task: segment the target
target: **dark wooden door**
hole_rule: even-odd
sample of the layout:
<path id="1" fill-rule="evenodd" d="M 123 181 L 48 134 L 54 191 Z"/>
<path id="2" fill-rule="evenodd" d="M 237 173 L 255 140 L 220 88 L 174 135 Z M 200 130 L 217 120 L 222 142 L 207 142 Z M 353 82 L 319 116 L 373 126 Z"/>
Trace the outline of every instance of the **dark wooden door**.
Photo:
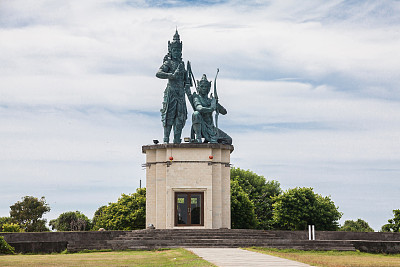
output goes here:
<path id="1" fill-rule="evenodd" d="M 204 192 L 175 192 L 175 226 L 204 226 Z"/>

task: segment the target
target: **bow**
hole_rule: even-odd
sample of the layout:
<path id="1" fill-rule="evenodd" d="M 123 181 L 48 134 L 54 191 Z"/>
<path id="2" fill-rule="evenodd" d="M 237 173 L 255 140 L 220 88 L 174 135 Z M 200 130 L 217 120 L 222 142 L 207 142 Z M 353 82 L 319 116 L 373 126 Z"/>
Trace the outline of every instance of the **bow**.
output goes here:
<path id="1" fill-rule="evenodd" d="M 187 84 L 191 87 L 192 87 L 194 83 L 195 88 L 197 88 L 196 79 L 195 81 L 194 75 L 192 71 L 190 62 L 188 60 L 187 65 L 186 80 L 186 84 Z M 193 109 L 194 111 L 195 109 L 195 107 L 193 101 L 193 96 L 191 93 L 190 88 L 189 91 L 187 93 L 188 98 L 191 105 Z"/>
<path id="2" fill-rule="evenodd" d="M 197 86 L 195 78 L 191 68 L 191 64 L 190 61 L 187 61 L 187 74 L 186 78 L 188 85 L 189 83 L 191 88 L 192 87 L 194 83 L 195 88 L 197 88 Z"/>
<path id="3" fill-rule="evenodd" d="M 214 96 L 216 100 L 216 108 L 215 112 L 216 110 L 215 119 L 216 127 L 218 130 L 218 118 L 219 114 L 218 103 L 218 97 L 216 85 L 216 80 L 219 72 L 219 68 L 217 68 L 217 72 L 214 80 Z"/>

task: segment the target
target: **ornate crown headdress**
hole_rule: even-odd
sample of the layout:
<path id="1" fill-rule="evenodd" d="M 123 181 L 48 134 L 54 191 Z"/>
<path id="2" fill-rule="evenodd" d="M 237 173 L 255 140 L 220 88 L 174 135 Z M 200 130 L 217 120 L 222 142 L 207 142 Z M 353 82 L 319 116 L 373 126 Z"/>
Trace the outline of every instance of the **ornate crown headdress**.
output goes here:
<path id="1" fill-rule="evenodd" d="M 211 81 L 208 81 L 206 74 L 203 74 L 203 75 L 200 81 L 197 81 L 198 86 L 202 85 L 206 85 L 209 88 L 211 88 Z"/>
<path id="2" fill-rule="evenodd" d="M 182 50 L 182 42 L 180 41 L 180 37 L 178 33 L 177 28 L 176 31 L 173 37 L 173 41 L 172 42 L 168 41 L 168 49 L 170 53 L 171 51 L 172 48 L 177 48 L 181 50 Z"/>

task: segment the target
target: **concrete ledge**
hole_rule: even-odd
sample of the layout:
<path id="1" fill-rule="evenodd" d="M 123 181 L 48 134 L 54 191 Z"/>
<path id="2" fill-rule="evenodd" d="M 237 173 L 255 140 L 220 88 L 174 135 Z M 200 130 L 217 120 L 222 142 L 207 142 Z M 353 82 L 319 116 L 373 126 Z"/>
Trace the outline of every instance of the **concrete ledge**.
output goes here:
<path id="1" fill-rule="evenodd" d="M 144 145 L 142 147 L 142 153 L 146 153 L 147 150 L 161 149 L 174 148 L 205 148 L 220 149 L 224 149 L 228 150 L 232 153 L 234 149 L 233 145 L 218 144 L 212 143 L 184 143 L 178 144 L 168 143 L 170 144 Z"/>

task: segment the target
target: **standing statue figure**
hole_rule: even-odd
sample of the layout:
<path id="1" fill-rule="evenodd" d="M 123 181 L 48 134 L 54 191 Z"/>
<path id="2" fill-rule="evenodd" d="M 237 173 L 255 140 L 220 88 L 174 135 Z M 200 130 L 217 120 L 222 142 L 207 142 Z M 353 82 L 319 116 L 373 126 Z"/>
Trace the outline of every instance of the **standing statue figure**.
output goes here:
<path id="1" fill-rule="evenodd" d="M 155 76 L 161 79 L 168 79 L 166 90 L 165 88 L 161 112 L 162 121 L 164 129 L 164 143 L 169 143 L 169 139 L 172 127 L 174 130 L 174 138 L 173 143 L 181 143 L 181 134 L 187 118 L 187 112 L 185 94 L 190 94 L 190 81 L 188 81 L 185 65 L 182 59 L 182 41 L 181 43 L 180 38 L 177 29 L 172 42 L 168 41 L 168 53 L 164 58 L 162 65 Z"/>
<path id="2" fill-rule="evenodd" d="M 219 113 L 223 115 L 227 115 L 227 110 L 223 106 L 218 103 L 218 99 L 216 93 L 216 86 L 214 81 L 214 97 L 211 93 L 211 97 L 208 96 L 211 88 L 211 81 L 208 81 L 206 76 L 204 73 L 200 81 L 197 81 L 197 93 L 193 93 L 193 100 L 194 112 L 192 116 L 192 138 L 193 142 L 200 143 L 202 142 L 202 138 L 204 138 L 204 142 L 217 143 L 227 144 L 232 145 L 232 138 L 227 134 L 214 125 L 213 114 L 214 110 L 216 113 L 216 121 Z"/>

